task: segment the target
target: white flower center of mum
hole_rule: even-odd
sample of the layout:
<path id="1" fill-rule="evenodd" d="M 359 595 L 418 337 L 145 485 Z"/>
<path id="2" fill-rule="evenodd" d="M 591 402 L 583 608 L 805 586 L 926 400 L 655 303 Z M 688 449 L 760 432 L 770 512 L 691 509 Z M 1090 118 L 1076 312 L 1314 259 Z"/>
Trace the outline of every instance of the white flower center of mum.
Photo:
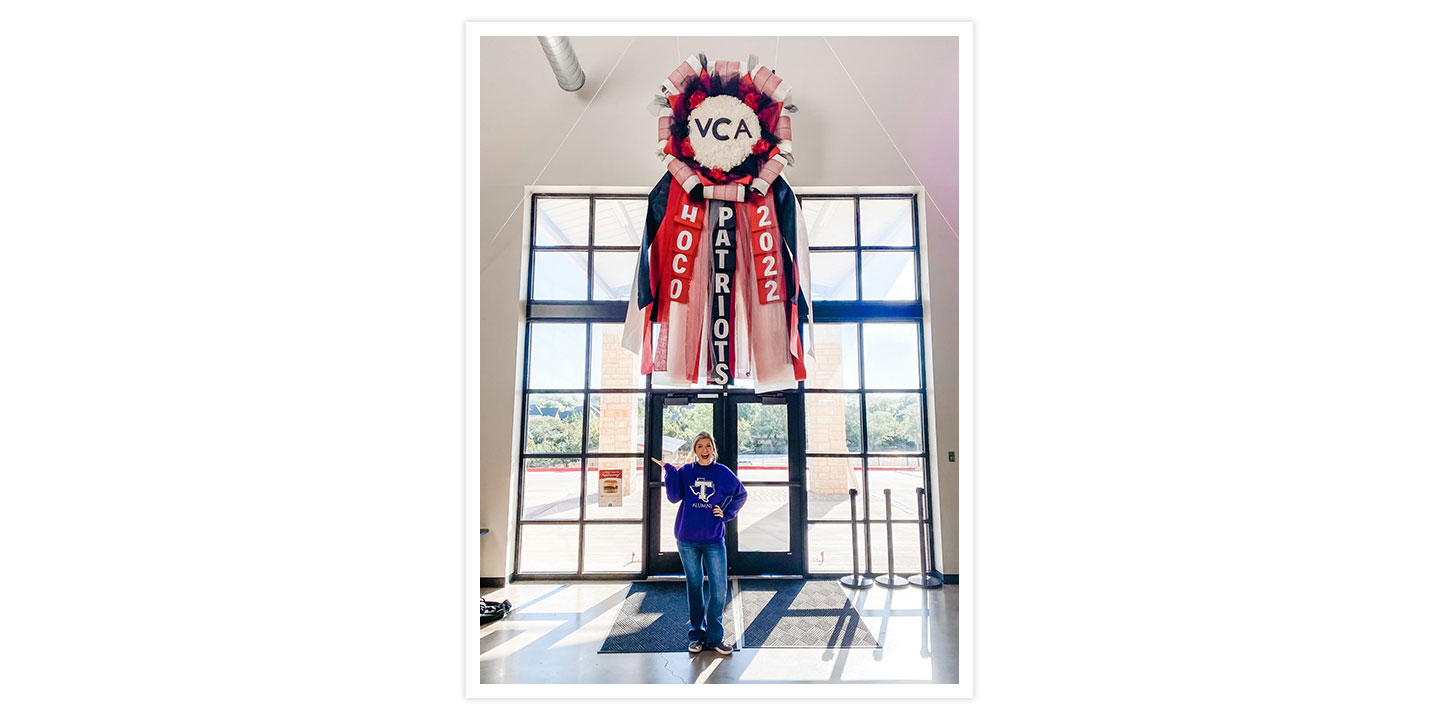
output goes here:
<path id="1" fill-rule="evenodd" d="M 689 115 L 689 138 L 697 162 L 703 166 L 728 171 L 741 163 L 750 155 L 753 145 L 760 137 L 760 125 L 757 115 L 738 98 L 725 95 L 706 97 Z"/>

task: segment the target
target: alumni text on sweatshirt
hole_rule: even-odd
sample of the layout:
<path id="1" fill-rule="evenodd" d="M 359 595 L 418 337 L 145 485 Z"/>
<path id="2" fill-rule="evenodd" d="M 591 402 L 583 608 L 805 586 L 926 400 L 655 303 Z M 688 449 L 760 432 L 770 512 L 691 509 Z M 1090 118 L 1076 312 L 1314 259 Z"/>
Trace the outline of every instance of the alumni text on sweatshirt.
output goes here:
<path id="1" fill-rule="evenodd" d="M 678 468 L 667 463 L 664 467 L 666 496 L 669 501 L 679 503 L 675 527 L 675 536 L 678 541 L 701 544 L 723 542 L 725 537 L 725 523 L 734 519 L 748 497 L 746 491 L 732 470 L 716 461 L 706 465 L 691 463 Z M 722 508 L 723 518 L 714 516 L 712 509 L 717 506 Z"/>

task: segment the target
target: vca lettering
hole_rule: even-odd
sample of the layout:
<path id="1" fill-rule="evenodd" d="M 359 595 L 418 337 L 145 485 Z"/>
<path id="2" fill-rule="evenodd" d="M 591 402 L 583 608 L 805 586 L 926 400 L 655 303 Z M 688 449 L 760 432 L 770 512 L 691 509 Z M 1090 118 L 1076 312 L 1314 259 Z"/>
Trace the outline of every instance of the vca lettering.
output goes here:
<path id="1" fill-rule="evenodd" d="M 754 137 L 743 117 L 737 122 L 727 117 L 719 117 L 711 119 L 704 119 L 696 118 L 692 120 L 695 130 L 702 138 L 708 135 L 722 141 L 727 141 L 733 138 L 738 140 L 742 135 L 754 141 Z M 722 126 L 736 124 L 733 136 L 729 134 L 722 134 Z"/>

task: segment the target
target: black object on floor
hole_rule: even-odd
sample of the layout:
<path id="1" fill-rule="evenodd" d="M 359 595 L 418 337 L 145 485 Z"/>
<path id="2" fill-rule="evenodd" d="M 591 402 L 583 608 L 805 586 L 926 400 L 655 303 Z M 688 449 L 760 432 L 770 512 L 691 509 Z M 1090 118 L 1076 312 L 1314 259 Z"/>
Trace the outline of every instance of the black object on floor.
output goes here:
<path id="1" fill-rule="evenodd" d="M 483 625 L 503 618 L 511 611 L 511 602 L 507 599 L 500 602 L 492 602 L 481 599 L 480 612 L 480 624 Z"/>
<path id="2" fill-rule="evenodd" d="M 741 608 L 744 617 L 743 646 L 748 648 L 771 647 L 818 648 L 880 647 L 843 589 L 833 581 L 777 580 L 740 580 Z"/>
<path id="3" fill-rule="evenodd" d="M 600 648 L 599 653 L 688 652 L 689 608 L 685 582 L 671 581 L 647 581 L 632 583 L 608 636 Z M 732 594 L 727 587 L 727 604 L 723 613 L 724 641 L 733 645 L 735 641 Z"/>

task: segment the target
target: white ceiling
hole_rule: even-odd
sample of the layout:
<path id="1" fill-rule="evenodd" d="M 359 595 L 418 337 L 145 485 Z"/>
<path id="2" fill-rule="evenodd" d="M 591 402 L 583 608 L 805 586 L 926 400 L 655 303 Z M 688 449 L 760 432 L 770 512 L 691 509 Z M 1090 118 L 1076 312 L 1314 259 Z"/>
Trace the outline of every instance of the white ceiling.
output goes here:
<path id="1" fill-rule="evenodd" d="M 753 53 L 795 87 L 795 166 L 785 174 L 797 186 L 924 185 L 938 214 L 928 232 L 949 234 L 957 216 L 958 43 L 954 37 L 703 37 L 575 37 L 571 39 L 588 79 L 577 94 L 560 90 L 535 37 L 486 37 L 481 44 L 481 124 L 482 238 L 519 233 L 520 213 L 510 211 L 520 202 L 525 184 L 651 187 L 665 172 L 655 156 L 656 122 L 645 107 L 681 56 L 704 51 L 711 59 L 741 59 Z"/>

